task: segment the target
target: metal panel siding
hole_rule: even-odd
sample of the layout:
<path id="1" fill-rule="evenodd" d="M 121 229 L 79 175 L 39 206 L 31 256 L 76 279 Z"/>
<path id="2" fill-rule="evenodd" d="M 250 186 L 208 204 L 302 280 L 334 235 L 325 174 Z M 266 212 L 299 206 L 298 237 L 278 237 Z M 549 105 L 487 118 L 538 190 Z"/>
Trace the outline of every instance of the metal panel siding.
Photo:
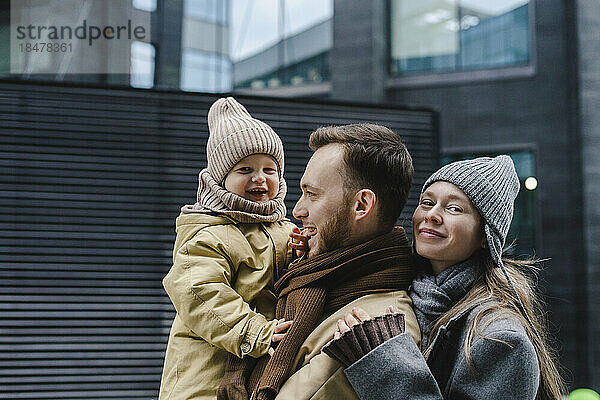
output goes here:
<path id="1" fill-rule="evenodd" d="M 215 95 L 3 82 L 0 88 L 0 223 L 0 398 L 45 399 L 111 398 L 146 399 L 157 396 L 167 338 L 174 312 L 160 282 L 170 266 L 175 220 L 181 205 L 195 202 L 198 171 L 205 166 L 206 115 Z M 286 153 L 287 205 L 289 214 L 299 195 L 299 180 L 310 154 L 307 144 L 309 132 L 322 125 L 368 121 L 387 125 L 402 136 L 414 158 L 417 177 L 403 218 L 407 221 L 415 205 L 420 184 L 437 164 L 437 136 L 436 115 L 429 110 L 410 110 L 397 107 L 287 100 L 238 96 L 254 116 L 270 124 L 282 137 Z"/>

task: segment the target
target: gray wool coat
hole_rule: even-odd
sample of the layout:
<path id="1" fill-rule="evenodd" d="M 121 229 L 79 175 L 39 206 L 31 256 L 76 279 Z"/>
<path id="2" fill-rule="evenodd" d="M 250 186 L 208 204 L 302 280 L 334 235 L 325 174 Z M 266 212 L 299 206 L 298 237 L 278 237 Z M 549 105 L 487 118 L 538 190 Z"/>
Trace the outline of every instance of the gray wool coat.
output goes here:
<path id="1" fill-rule="evenodd" d="M 409 334 L 404 333 L 380 345 L 346 369 L 345 374 L 361 400 L 392 399 L 535 399 L 539 383 L 539 367 L 535 350 L 518 318 L 511 315 L 490 315 L 490 323 L 486 324 L 487 317 L 483 320 L 481 336 L 475 334 L 471 347 L 472 369 L 467 364 L 463 345 L 469 321 L 476 316 L 478 308 L 474 307 L 456 316 L 440 329 L 434 339 L 431 353 L 426 361 Z"/>

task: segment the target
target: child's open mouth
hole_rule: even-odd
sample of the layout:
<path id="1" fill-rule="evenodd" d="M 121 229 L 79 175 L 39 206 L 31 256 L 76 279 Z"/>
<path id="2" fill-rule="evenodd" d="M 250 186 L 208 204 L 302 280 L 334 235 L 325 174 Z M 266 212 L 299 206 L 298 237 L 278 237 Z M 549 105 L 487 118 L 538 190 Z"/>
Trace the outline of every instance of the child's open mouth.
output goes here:
<path id="1" fill-rule="evenodd" d="M 265 188 L 256 188 L 245 191 L 251 196 L 252 199 L 262 200 L 267 198 L 268 196 L 268 190 Z"/>

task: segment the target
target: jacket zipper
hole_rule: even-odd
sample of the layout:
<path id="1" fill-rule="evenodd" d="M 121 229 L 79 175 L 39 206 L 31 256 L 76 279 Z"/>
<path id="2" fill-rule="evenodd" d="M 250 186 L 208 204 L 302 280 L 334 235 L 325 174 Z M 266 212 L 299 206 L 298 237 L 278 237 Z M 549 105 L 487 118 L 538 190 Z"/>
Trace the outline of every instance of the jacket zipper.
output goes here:
<path id="1" fill-rule="evenodd" d="M 263 223 L 259 223 L 261 228 L 265 233 L 269 239 L 273 247 L 273 256 L 274 278 L 274 284 L 279 278 L 279 270 L 277 262 L 277 248 L 273 239 L 271 235 Z"/>

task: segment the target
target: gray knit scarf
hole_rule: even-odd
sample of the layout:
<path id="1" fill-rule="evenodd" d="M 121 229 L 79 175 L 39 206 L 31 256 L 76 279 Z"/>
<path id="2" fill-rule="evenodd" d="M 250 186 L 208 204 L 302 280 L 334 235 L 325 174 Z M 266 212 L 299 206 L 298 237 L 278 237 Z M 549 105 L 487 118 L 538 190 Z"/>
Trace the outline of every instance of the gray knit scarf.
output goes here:
<path id="1" fill-rule="evenodd" d="M 436 321 L 466 295 L 479 275 L 476 265 L 480 255 L 476 254 L 467 260 L 446 269 L 436 276 L 434 275 L 429 266 L 421 269 L 417 276 L 412 282 L 412 286 L 410 292 L 410 296 L 413 302 L 413 306 L 422 334 L 422 348 L 426 348 L 432 328 Z"/>
<path id="2" fill-rule="evenodd" d="M 287 187 L 284 178 L 280 177 L 279 191 L 274 199 L 264 202 L 256 202 L 248 200 L 226 189 L 214 179 L 206 168 L 199 173 L 199 185 L 196 204 L 183 206 L 181 210 L 181 214 L 198 213 L 215 213 L 224 214 L 242 223 L 271 222 L 281 221 L 286 216 L 286 208 L 284 203 L 284 199 L 287 191 Z"/>

